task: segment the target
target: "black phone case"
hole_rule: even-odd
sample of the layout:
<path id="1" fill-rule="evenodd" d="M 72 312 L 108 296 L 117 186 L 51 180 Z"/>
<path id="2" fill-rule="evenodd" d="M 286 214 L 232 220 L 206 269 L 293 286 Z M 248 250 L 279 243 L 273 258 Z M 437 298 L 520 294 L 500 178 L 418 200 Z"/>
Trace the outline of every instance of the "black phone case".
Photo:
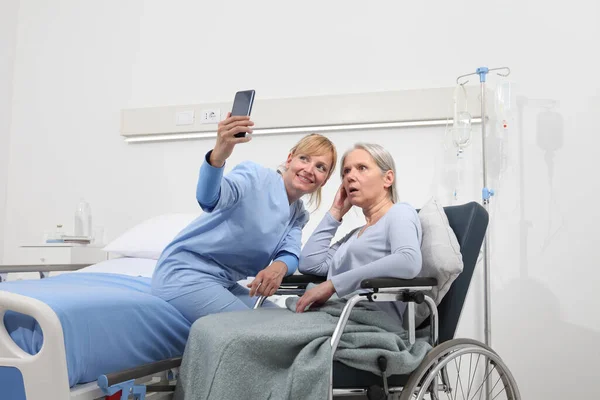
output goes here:
<path id="1" fill-rule="evenodd" d="M 251 113 L 253 105 L 254 100 L 255 92 L 253 93 L 252 99 L 249 106 L 248 113 L 247 115 L 249 116 Z M 240 138 L 246 136 L 246 134 L 245 132 L 241 132 L 233 135 L 235 136 L 234 137 Z"/>

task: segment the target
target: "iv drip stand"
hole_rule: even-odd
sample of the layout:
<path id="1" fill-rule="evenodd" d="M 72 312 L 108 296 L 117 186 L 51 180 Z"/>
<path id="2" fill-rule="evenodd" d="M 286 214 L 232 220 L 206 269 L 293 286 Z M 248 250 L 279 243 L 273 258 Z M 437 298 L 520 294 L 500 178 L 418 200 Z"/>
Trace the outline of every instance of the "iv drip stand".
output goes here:
<path id="1" fill-rule="evenodd" d="M 455 82 L 460 85 L 465 85 L 468 81 L 460 82 L 461 79 L 473 75 L 479 75 L 481 91 L 482 151 L 483 180 L 482 201 L 484 207 L 488 212 L 490 198 L 494 195 L 494 190 L 487 187 L 486 141 L 486 127 L 487 123 L 486 106 L 486 78 L 488 73 L 492 71 L 505 71 L 496 73 L 504 78 L 510 74 L 510 69 L 507 67 L 494 68 L 490 69 L 486 67 L 480 67 L 473 73 L 459 76 Z M 484 239 L 484 334 L 484 343 L 491 348 L 491 312 L 490 289 L 490 266 L 489 243 L 489 234 L 486 232 Z M 489 395 L 489 379 L 486 379 L 486 399 Z M 486 367 L 486 375 L 487 373 L 487 365 Z"/>

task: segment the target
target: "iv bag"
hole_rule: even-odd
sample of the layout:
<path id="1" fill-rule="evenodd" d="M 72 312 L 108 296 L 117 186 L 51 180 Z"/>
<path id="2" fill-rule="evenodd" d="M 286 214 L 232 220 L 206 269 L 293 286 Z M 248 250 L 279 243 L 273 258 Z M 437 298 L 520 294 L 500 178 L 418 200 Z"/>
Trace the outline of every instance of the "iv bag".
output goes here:
<path id="1" fill-rule="evenodd" d="M 472 117 L 468 110 L 468 102 L 466 89 L 463 85 L 459 85 L 455 88 L 453 101 L 454 103 L 454 112 L 453 119 L 454 117 L 453 125 L 451 129 L 453 143 L 459 150 L 459 154 L 465 147 L 469 145 L 471 138 L 471 127 Z"/>
<path id="2" fill-rule="evenodd" d="M 470 113 L 466 111 L 457 112 L 452 129 L 452 137 L 454 145 L 458 148 L 461 149 L 469 145 L 471 138 L 471 122 L 472 118 Z"/>
<path id="3" fill-rule="evenodd" d="M 512 110 L 514 105 L 512 95 L 513 95 L 512 84 L 508 81 L 505 80 L 498 83 L 495 90 L 495 109 L 497 118 L 504 126 L 504 128 L 507 128 L 508 121 L 510 118 Z"/>

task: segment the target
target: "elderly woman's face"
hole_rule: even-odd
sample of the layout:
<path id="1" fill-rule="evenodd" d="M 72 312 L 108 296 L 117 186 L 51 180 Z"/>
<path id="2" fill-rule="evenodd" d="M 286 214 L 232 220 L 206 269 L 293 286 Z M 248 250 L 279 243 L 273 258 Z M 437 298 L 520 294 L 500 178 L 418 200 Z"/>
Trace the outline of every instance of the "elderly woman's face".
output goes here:
<path id="1" fill-rule="evenodd" d="M 388 177 L 386 177 L 368 152 L 362 149 L 355 149 L 347 155 L 342 166 L 343 176 L 343 184 L 351 204 L 362 208 L 367 207 L 374 202 L 380 200 L 383 196 L 387 196 L 387 189 L 391 183 Z"/>

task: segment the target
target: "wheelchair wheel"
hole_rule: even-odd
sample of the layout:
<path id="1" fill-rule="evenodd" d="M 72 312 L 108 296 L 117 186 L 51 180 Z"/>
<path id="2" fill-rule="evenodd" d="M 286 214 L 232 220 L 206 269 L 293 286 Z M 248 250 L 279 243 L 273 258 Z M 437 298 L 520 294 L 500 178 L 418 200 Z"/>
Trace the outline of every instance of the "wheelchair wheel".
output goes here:
<path id="1" fill-rule="evenodd" d="M 436 400 L 520 400 L 520 395 L 513 376 L 496 352 L 482 343 L 469 339 L 455 339 L 444 343 L 432 349 L 419 366 L 411 375 L 401 393 L 400 400 L 421 400 L 425 399 Z"/>

